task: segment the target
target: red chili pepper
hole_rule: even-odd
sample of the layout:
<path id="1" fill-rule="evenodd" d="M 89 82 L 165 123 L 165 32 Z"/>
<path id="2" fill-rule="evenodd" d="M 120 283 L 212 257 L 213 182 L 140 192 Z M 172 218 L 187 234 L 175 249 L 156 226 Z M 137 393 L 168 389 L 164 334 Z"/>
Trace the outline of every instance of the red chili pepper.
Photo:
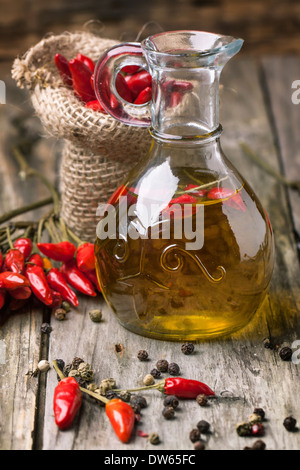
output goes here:
<path id="1" fill-rule="evenodd" d="M 77 249 L 77 256 L 76 254 L 77 264 L 78 268 L 82 271 L 93 271 L 95 268 L 95 261 L 94 244 L 92 243 L 84 243 L 80 245 L 79 245 Z"/>
<path id="2" fill-rule="evenodd" d="M 0 288 L 5 288 L 3 289 L 11 290 L 16 289 L 20 287 L 27 287 L 31 286 L 27 278 L 20 274 L 9 271 L 5 272 L 0 273 Z"/>
<path id="3" fill-rule="evenodd" d="M 29 280 L 31 289 L 36 297 L 43 303 L 48 306 L 50 306 L 53 304 L 53 300 L 50 287 L 47 282 L 45 274 L 43 270 L 40 266 L 27 264 L 25 271 L 25 277 Z"/>
<path id="4" fill-rule="evenodd" d="M 245 212 L 246 208 L 242 198 L 240 194 L 233 190 L 228 188 L 222 188 L 214 187 L 209 191 L 207 195 L 208 199 L 224 199 L 222 202 L 227 205 L 235 209 Z"/>
<path id="5" fill-rule="evenodd" d="M 141 91 L 137 97 L 134 102 L 134 104 L 138 105 L 139 104 L 143 104 L 149 102 L 152 98 L 152 89 L 151 87 L 147 87 Z"/>
<path id="6" fill-rule="evenodd" d="M 0 252 L 0 270 L 1 270 L 3 262 L 3 256 L 1 250 Z"/>
<path id="7" fill-rule="evenodd" d="M 97 111 L 101 112 L 105 114 L 107 114 L 106 112 L 98 100 L 92 100 L 94 101 L 90 101 L 85 104 L 85 107 L 94 110 L 92 111 Z"/>
<path id="8" fill-rule="evenodd" d="M 126 66 L 122 68 L 122 72 L 129 74 L 133 74 L 138 72 L 139 70 L 140 72 L 140 67 L 136 65 L 128 65 L 130 66 Z"/>
<path id="9" fill-rule="evenodd" d="M 63 262 L 71 260 L 74 256 L 76 251 L 76 246 L 68 241 L 64 241 L 59 243 L 38 243 L 37 246 L 40 251 L 46 256 L 56 261 L 61 261 Z"/>
<path id="10" fill-rule="evenodd" d="M 58 292 L 52 289 L 51 288 L 51 293 L 53 301 L 51 307 L 54 308 L 60 307 L 63 301 L 63 299 L 62 295 Z"/>
<path id="11" fill-rule="evenodd" d="M 5 265 L 7 270 L 13 272 L 22 274 L 24 272 L 25 264 L 24 255 L 17 249 L 10 249 L 6 255 L 5 258 Z"/>
<path id="12" fill-rule="evenodd" d="M 64 263 L 61 267 L 61 271 L 64 275 L 68 283 L 69 284 L 80 292 L 86 295 L 93 296 L 97 295 L 94 289 L 94 287 L 90 280 L 77 268 L 76 261 L 73 259 Z"/>
<path id="13" fill-rule="evenodd" d="M 31 255 L 27 262 L 31 264 L 33 264 L 41 267 L 42 269 L 43 267 L 43 260 L 41 256 L 37 253 L 36 253 L 32 255 Z"/>
<path id="14" fill-rule="evenodd" d="M 130 89 L 133 99 L 136 99 L 141 92 L 143 90 L 147 87 L 151 87 L 152 85 L 152 77 L 147 71 L 143 70 L 142 71 L 137 73 L 133 75 L 128 75 L 125 77 L 125 81 L 126 81 L 129 89 Z"/>
<path id="15" fill-rule="evenodd" d="M 100 292 L 101 292 L 101 289 L 96 272 L 96 270 L 92 270 L 94 271 L 85 271 L 84 273 L 86 277 L 90 280 L 96 289 Z"/>
<path id="16" fill-rule="evenodd" d="M 31 287 L 20 287 L 16 289 L 10 291 L 10 295 L 15 299 L 21 300 L 25 300 L 31 297 L 32 292 L 30 288 Z"/>
<path id="17" fill-rule="evenodd" d="M 194 380 L 187 379 L 178 377 L 173 378 L 168 378 L 162 381 L 163 388 L 163 392 L 167 395 L 175 395 L 180 398 L 188 398 L 192 399 L 197 397 L 200 393 L 209 396 L 214 396 L 215 394 L 207 385 L 201 382 Z"/>
<path id="18" fill-rule="evenodd" d="M 95 100 L 95 94 L 91 86 L 90 81 L 92 73 L 90 69 L 82 62 L 76 59 L 72 59 L 69 63 L 69 67 L 72 75 L 73 84 L 73 88 L 75 95 L 85 102 L 92 101 L 90 100 Z"/>
<path id="19" fill-rule="evenodd" d="M 120 399 L 112 399 L 107 403 L 105 407 L 106 413 L 115 432 L 119 439 L 124 443 L 128 442 L 131 436 L 134 427 L 135 421 L 135 414 L 132 408 L 129 404 L 124 402 Z"/>
<path id="20" fill-rule="evenodd" d="M 76 57 L 76 59 L 85 64 L 91 71 L 93 73 L 95 68 L 95 64 L 93 60 L 90 58 L 80 53 L 78 53 Z"/>
<path id="21" fill-rule="evenodd" d="M 29 257 L 32 251 L 33 245 L 32 241 L 28 238 L 18 238 L 14 243 L 14 248 L 18 249 L 23 255 L 25 260 Z"/>
<path id="22" fill-rule="evenodd" d="M 194 197 L 188 194 L 184 194 L 180 196 L 171 200 L 168 205 L 162 212 L 165 214 L 170 214 L 171 218 L 178 219 L 184 217 L 188 217 L 196 213 L 197 209 L 196 202 L 197 204 L 197 199 Z M 183 206 L 187 204 L 194 204 L 194 206 L 185 208 Z M 176 207 L 176 204 L 182 205 L 183 207 Z"/>
<path id="23" fill-rule="evenodd" d="M 78 298 L 75 293 L 68 285 L 64 273 L 60 272 L 58 268 L 53 267 L 47 274 L 46 278 L 48 283 L 50 287 L 61 294 L 62 298 L 66 301 L 71 303 L 76 308 L 79 304 Z"/>
<path id="24" fill-rule="evenodd" d="M 55 57 L 55 63 L 64 84 L 68 86 L 72 86 L 72 75 L 69 66 L 69 62 L 64 56 L 60 54 L 56 54 Z"/>
<path id="25" fill-rule="evenodd" d="M 171 200 L 169 204 L 169 206 L 172 204 L 190 204 L 197 203 L 197 199 L 194 197 L 188 194 L 184 194 L 180 196 Z"/>
<path id="26" fill-rule="evenodd" d="M 54 392 L 53 407 L 55 417 L 55 421 L 58 427 L 62 430 L 69 428 L 81 406 L 82 402 L 82 393 L 78 384 L 73 377 L 66 377 L 59 382 L 56 387 Z"/>
<path id="27" fill-rule="evenodd" d="M 133 99 L 133 97 L 130 89 L 125 79 L 121 73 L 118 73 L 116 77 L 116 81 L 115 86 L 116 84 L 116 89 L 118 93 L 124 100 L 129 102 L 132 103 Z"/>

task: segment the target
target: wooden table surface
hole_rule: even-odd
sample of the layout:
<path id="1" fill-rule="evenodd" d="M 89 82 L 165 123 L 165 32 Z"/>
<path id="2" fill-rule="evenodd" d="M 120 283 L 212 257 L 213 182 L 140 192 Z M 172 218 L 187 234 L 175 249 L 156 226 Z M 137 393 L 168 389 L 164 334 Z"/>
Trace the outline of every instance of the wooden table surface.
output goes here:
<path id="1" fill-rule="evenodd" d="M 254 407 L 263 407 L 266 413 L 264 440 L 268 449 L 300 449 L 300 432 L 287 432 L 282 424 L 285 416 L 293 415 L 300 423 L 300 366 L 295 362 L 283 362 L 277 352 L 264 347 L 263 338 L 270 337 L 279 345 L 291 345 L 296 340 L 300 340 L 300 272 L 299 267 L 300 197 L 295 191 L 287 189 L 274 178 L 260 168 L 241 151 L 240 142 L 244 141 L 260 154 L 271 167 L 292 179 L 300 179 L 300 106 L 291 103 L 292 82 L 300 78 L 300 57 L 267 57 L 258 62 L 253 59 L 236 57 L 225 69 L 222 76 L 221 119 L 224 129 L 221 141 L 226 154 L 251 185 L 267 210 L 273 226 L 276 244 L 276 262 L 270 291 L 263 306 L 246 328 L 230 337 L 195 344 L 195 354 L 185 357 L 181 352 L 181 344 L 147 339 L 129 332 L 120 326 L 101 298 L 92 299 L 80 298 L 80 308 L 71 311 L 64 322 L 57 321 L 49 311 L 31 307 L 9 316 L 0 329 L 0 450 L 118 449 L 179 450 L 193 450 L 193 445 L 189 439 L 189 433 L 201 418 L 210 422 L 212 431 L 207 440 L 206 448 L 210 450 L 229 449 L 238 450 L 252 444 L 255 439 L 237 436 L 235 424 L 248 419 Z M 163 358 L 180 364 L 182 376 L 204 381 L 214 389 L 218 397 L 210 401 L 209 407 L 199 407 L 195 401 L 182 401 L 173 421 L 166 421 L 162 415 L 163 399 L 158 391 L 144 392 L 149 406 L 142 411 L 142 418 L 136 429 L 147 433 L 158 432 L 162 443 L 155 447 L 135 432 L 129 444 L 121 444 L 112 431 L 102 408 L 87 398 L 77 419 L 69 431 L 61 432 L 55 425 L 52 405 L 53 393 L 57 380 L 55 370 L 32 378 L 27 372 L 35 369 L 40 359 L 62 358 L 67 363 L 78 355 L 93 366 L 96 384 L 106 377 L 115 377 L 118 386 L 125 388 L 139 385 L 158 360 Z M 34 116 L 27 93 L 19 91 L 9 76 L 10 63 L 1 63 L 0 76 L 7 84 L 7 105 L 0 106 L 0 213 L 48 196 L 39 181 L 21 181 L 18 176 L 18 168 L 10 154 L 10 146 L 19 138 L 21 128 L 43 134 L 31 150 L 30 164 L 42 171 L 53 181 L 58 181 L 60 143 L 45 136 L 38 119 Z M 89 319 L 89 310 L 100 306 L 103 310 L 103 321 L 97 325 Z M 141 349 L 147 349 L 150 358 L 148 362 L 139 362 L 137 352 Z M 41 333 L 42 322 L 50 322 L 53 329 L 50 335 Z M 26 216 L 31 220 L 38 217 L 44 212 L 40 210 Z M 115 352 L 115 344 L 123 344 L 123 354 Z"/>

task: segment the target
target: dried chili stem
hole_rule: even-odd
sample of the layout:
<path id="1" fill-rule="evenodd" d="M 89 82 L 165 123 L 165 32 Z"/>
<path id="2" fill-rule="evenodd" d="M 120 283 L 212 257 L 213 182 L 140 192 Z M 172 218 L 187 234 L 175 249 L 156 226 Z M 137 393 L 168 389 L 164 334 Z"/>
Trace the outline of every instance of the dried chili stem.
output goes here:
<path id="1" fill-rule="evenodd" d="M 29 212 L 33 210 L 50 204 L 54 202 L 51 196 L 50 198 L 44 199 L 31 204 L 27 205 L 21 207 L 10 211 L 4 214 L 0 217 L 0 225 L 19 215 Z"/>
<path id="2" fill-rule="evenodd" d="M 69 227 L 65 227 L 67 228 L 67 231 L 71 238 L 78 244 L 82 244 L 84 242 L 72 232 Z"/>
<path id="3" fill-rule="evenodd" d="M 13 243 L 11 238 L 10 229 L 8 225 L 6 228 L 6 234 L 8 243 L 11 249 L 15 248 L 13 247 Z"/>
<path id="4" fill-rule="evenodd" d="M 203 184 L 200 185 L 191 189 L 182 191 L 177 191 L 176 194 L 182 194 L 191 193 L 198 190 L 204 189 L 213 185 L 215 185 L 227 179 L 228 179 L 228 175 L 217 180 L 215 180 L 211 182 Z"/>

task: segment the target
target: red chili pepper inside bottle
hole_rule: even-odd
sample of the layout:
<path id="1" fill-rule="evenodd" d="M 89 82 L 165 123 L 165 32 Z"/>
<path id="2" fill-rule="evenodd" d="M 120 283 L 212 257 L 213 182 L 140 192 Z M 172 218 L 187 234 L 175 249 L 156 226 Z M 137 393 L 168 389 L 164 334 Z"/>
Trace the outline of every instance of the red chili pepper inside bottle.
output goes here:
<path id="1" fill-rule="evenodd" d="M 55 421 L 58 427 L 62 430 L 69 428 L 81 406 L 82 402 L 82 393 L 78 384 L 73 377 L 66 377 L 59 382 L 56 387 L 54 392 L 53 407 L 55 417 Z"/>

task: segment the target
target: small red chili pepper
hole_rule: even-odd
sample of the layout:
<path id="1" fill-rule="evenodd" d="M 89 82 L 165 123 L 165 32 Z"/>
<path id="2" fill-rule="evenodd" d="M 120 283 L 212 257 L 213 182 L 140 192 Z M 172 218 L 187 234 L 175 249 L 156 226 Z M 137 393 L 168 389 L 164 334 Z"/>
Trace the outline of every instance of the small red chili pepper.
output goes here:
<path id="1" fill-rule="evenodd" d="M 31 287 L 20 287 L 16 289 L 10 291 L 10 295 L 15 299 L 21 300 L 25 300 L 31 297 L 32 292 L 30 288 Z"/>
<path id="2" fill-rule="evenodd" d="M 152 89 L 151 87 L 147 87 L 141 91 L 137 97 L 134 102 L 134 104 L 138 105 L 139 104 L 144 104 L 148 102 L 152 99 Z"/>
<path id="3" fill-rule="evenodd" d="M 95 99 L 95 94 L 91 86 L 90 81 L 92 73 L 90 69 L 82 62 L 76 59 L 72 59 L 69 63 L 69 67 L 72 75 L 73 84 L 73 88 L 75 95 L 85 102 L 87 102 Z"/>
<path id="4" fill-rule="evenodd" d="M 51 306 L 53 304 L 53 300 L 50 287 L 47 282 L 45 274 L 43 270 L 40 266 L 28 264 L 25 270 L 25 277 L 29 280 L 31 289 L 36 297 L 43 303 L 47 306 Z"/>
<path id="5" fill-rule="evenodd" d="M 125 76 L 125 80 L 127 83 L 129 89 L 130 89 L 133 99 L 136 99 L 141 92 L 143 90 L 147 87 L 151 87 L 152 85 L 152 77 L 147 71 L 143 70 L 142 71 L 137 73 L 133 75 L 129 75 Z"/>
<path id="6" fill-rule="evenodd" d="M 56 54 L 54 60 L 57 68 L 62 79 L 64 84 L 71 87 L 72 85 L 72 75 L 69 66 L 69 62 L 64 56 L 60 54 Z"/>
<path id="7" fill-rule="evenodd" d="M 40 251 L 46 256 L 56 261 L 61 261 L 63 262 L 71 260 L 74 256 L 76 251 L 76 246 L 72 243 L 68 241 L 64 241 L 59 243 L 38 243 L 37 246 Z"/>
<path id="8" fill-rule="evenodd" d="M 222 188 L 214 187 L 209 191 L 207 195 L 208 199 L 224 199 L 223 203 L 235 209 L 245 212 L 245 205 L 240 194 L 233 190 L 228 188 Z"/>
<path id="9" fill-rule="evenodd" d="M 62 430 L 69 428 L 81 406 L 82 402 L 82 393 L 78 384 L 76 380 L 72 377 L 66 377 L 61 380 L 57 385 L 54 392 L 53 407 L 55 417 L 55 421 L 58 427 Z"/>
<path id="10" fill-rule="evenodd" d="M 13 246 L 20 251 L 23 255 L 25 260 L 29 257 L 32 251 L 33 245 L 32 241 L 28 238 L 20 238 L 15 241 Z"/>
<path id="11" fill-rule="evenodd" d="M 3 256 L 1 250 L 0 252 L 0 270 L 1 270 L 3 262 Z"/>
<path id="12" fill-rule="evenodd" d="M 169 206 L 172 204 L 190 204 L 197 203 L 197 199 L 194 197 L 188 194 L 184 194 L 180 196 L 171 200 L 169 204 Z"/>
<path id="13" fill-rule="evenodd" d="M 51 293 L 53 301 L 51 307 L 54 308 L 60 307 L 63 301 L 63 299 L 62 295 L 58 292 L 52 289 L 51 288 Z"/>
<path id="14" fill-rule="evenodd" d="M 139 70 L 140 72 L 140 67 L 136 65 L 128 65 L 130 66 L 126 66 L 122 68 L 122 72 L 129 74 L 133 74 L 138 72 Z"/>
<path id="15" fill-rule="evenodd" d="M 5 265 L 7 270 L 13 272 L 22 274 L 24 272 L 25 264 L 24 255 L 17 249 L 10 249 L 6 255 L 5 258 Z"/>
<path id="16" fill-rule="evenodd" d="M 107 114 L 106 112 L 98 100 L 92 100 L 94 101 L 90 101 L 85 104 L 85 107 L 94 110 L 92 111 L 97 111 L 101 112 L 105 114 Z"/>
<path id="17" fill-rule="evenodd" d="M 28 258 L 28 263 L 36 265 L 41 267 L 42 269 L 43 267 L 43 260 L 41 256 L 37 253 L 31 255 L 29 259 Z"/>
<path id="18" fill-rule="evenodd" d="M 133 99 L 133 97 L 130 89 L 125 79 L 121 73 L 118 73 L 116 77 L 116 81 L 115 83 L 116 89 L 118 93 L 124 100 L 129 102 L 132 103 Z"/>
<path id="19" fill-rule="evenodd" d="M 101 289 L 96 272 L 96 270 L 92 270 L 94 271 L 85 271 L 84 273 L 86 277 L 90 280 L 96 289 L 100 292 L 101 292 Z"/>
<path id="20" fill-rule="evenodd" d="M 82 243 L 82 244 L 78 246 L 77 251 L 76 260 L 77 258 L 77 264 L 78 268 L 82 271 L 93 271 L 95 268 L 95 262 L 94 245 L 95 244 L 91 243 L 86 242 L 88 243 Z"/>
<path id="21" fill-rule="evenodd" d="M 85 64 L 91 71 L 93 73 L 95 68 L 95 64 L 93 60 L 90 58 L 80 53 L 78 53 L 76 57 L 76 59 Z"/>
<path id="22" fill-rule="evenodd" d="M 68 285 L 65 277 L 63 273 L 61 273 L 58 268 L 52 267 L 46 276 L 47 281 L 50 287 L 61 294 L 62 298 L 66 301 L 71 303 L 76 308 L 79 304 L 78 298 L 75 293 Z"/>
<path id="23" fill-rule="evenodd" d="M 162 211 L 162 212 L 166 214 L 170 214 L 171 217 L 176 219 L 184 217 L 188 217 L 196 213 L 197 209 L 196 202 L 197 204 L 197 199 L 194 197 L 188 194 L 184 194 L 180 196 L 171 200 L 168 205 L 167 208 Z M 194 204 L 194 206 L 185 208 L 183 207 L 187 204 Z M 176 207 L 176 204 L 183 205 L 182 209 L 180 206 L 180 208 Z"/>
<path id="24" fill-rule="evenodd" d="M 93 297 L 97 295 L 94 289 L 94 287 L 90 280 L 77 268 L 76 261 L 73 259 L 64 263 L 61 267 L 61 271 L 64 275 L 68 284 L 69 284 L 80 292 L 86 295 L 93 296 Z"/>
<path id="25" fill-rule="evenodd" d="M 196 398 L 199 394 L 203 394 L 207 396 L 214 396 L 215 394 L 210 387 L 200 381 L 182 378 L 180 377 L 170 377 L 161 381 L 154 385 L 133 389 L 127 389 L 128 392 L 131 392 L 143 390 L 148 390 L 155 389 L 167 395 L 174 395 L 180 398 L 187 398 L 192 399 Z M 115 390 L 117 393 L 123 390 Z"/>
<path id="26" fill-rule="evenodd" d="M 129 404 L 124 402 L 120 399 L 111 399 L 105 406 L 106 413 L 115 432 L 119 439 L 124 443 L 128 442 L 131 436 L 134 427 L 135 421 L 135 414 L 132 408 Z"/>
<path id="27" fill-rule="evenodd" d="M 8 290 L 20 288 L 18 287 L 29 287 L 30 285 L 28 279 L 21 274 L 12 272 L 10 271 L 6 271 L 8 272 L 4 272 L 0 273 L 0 288 L 3 288 Z"/>

